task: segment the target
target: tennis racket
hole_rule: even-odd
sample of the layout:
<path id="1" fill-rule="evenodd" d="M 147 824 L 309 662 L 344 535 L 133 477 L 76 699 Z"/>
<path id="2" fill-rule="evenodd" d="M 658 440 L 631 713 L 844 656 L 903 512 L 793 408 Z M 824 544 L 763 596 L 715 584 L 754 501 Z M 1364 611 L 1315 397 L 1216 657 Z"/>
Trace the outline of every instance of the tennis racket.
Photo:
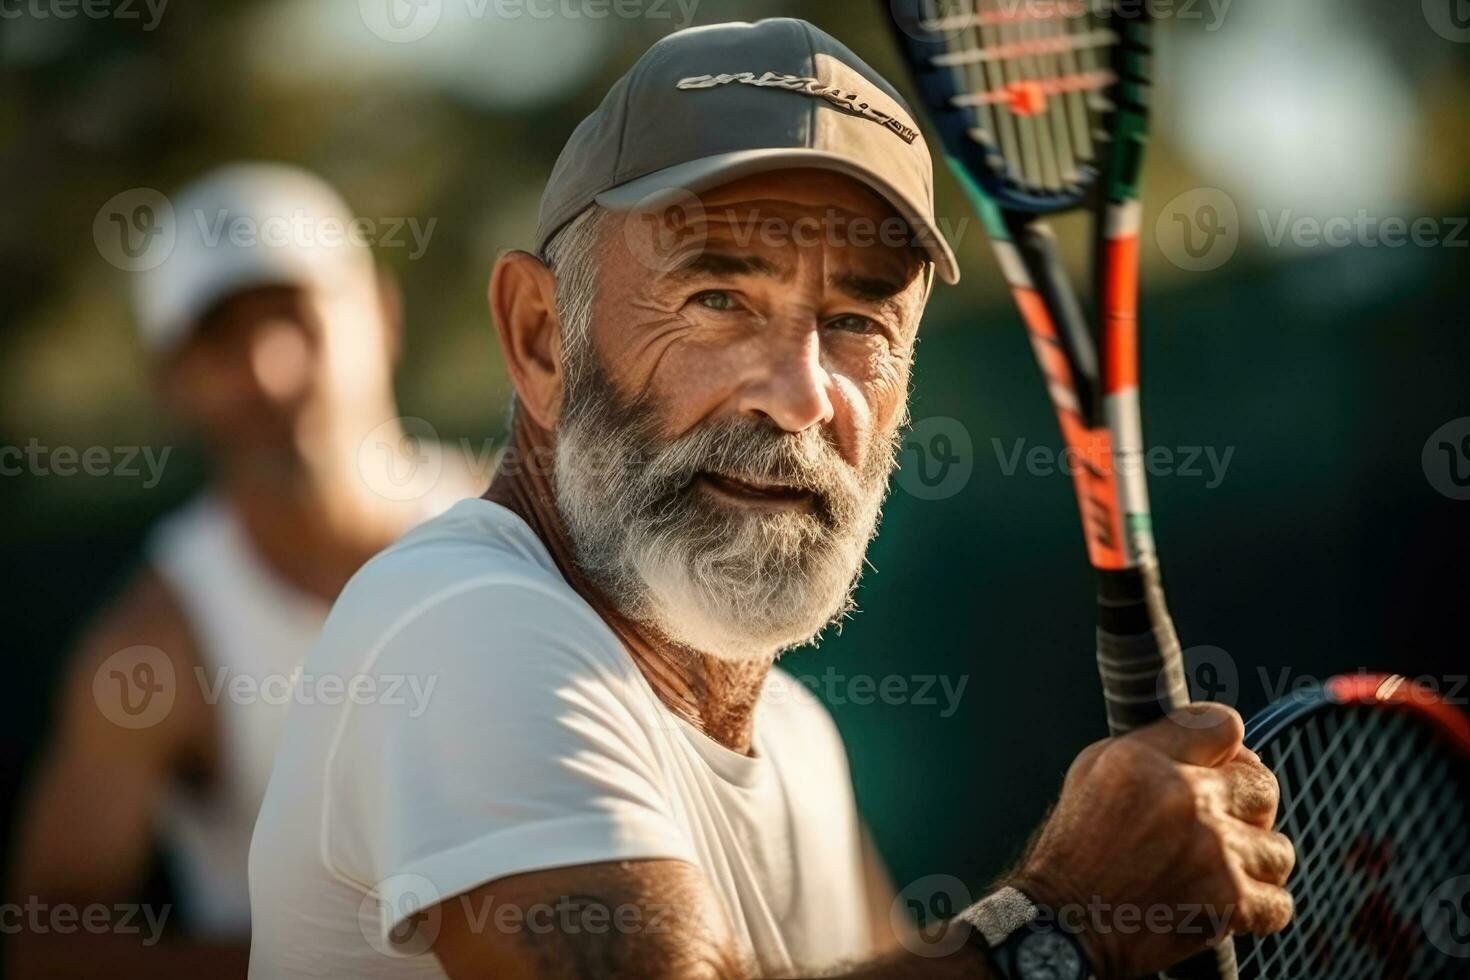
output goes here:
<path id="1" fill-rule="evenodd" d="M 1111 732 L 1119 735 L 1154 721 L 1190 700 L 1178 638 L 1166 607 L 1160 580 L 1144 473 L 1139 398 L 1137 309 L 1140 208 L 1137 187 L 1147 134 L 1151 28 L 1145 4 L 1121 0 L 893 0 L 888 4 L 900 45 L 952 168 L 981 219 L 1024 320 L 1071 458 L 1089 559 L 1098 573 L 1098 658 Z M 1076 212 L 1092 216 L 1094 234 L 1094 315 L 1088 316 L 1059 258 L 1046 217 Z M 1228 942 L 1168 972 L 1169 977 L 1235 978 L 1233 946 Z"/>
<path id="2" fill-rule="evenodd" d="M 1277 775 L 1282 795 L 1277 827 L 1295 842 L 1299 861 L 1287 885 L 1297 902 L 1294 922 L 1278 935 L 1236 938 L 1241 980 L 1328 978 L 1332 980 L 1462 980 L 1470 976 L 1470 719 L 1431 691 L 1396 676 L 1347 675 L 1290 696 L 1250 720 L 1245 741 Z"/>

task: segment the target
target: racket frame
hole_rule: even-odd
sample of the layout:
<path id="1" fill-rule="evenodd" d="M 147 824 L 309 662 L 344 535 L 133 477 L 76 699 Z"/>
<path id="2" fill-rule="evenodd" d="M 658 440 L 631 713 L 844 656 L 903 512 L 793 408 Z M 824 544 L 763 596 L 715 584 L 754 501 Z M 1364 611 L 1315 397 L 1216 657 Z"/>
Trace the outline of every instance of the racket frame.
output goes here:
<path id="1" fill-rule="evenodd" d="M 1396 674 L 1370 673 L 1337 676 L 1320 685 L 1313 685 L 1287 695 L 1251 718 L 1246 727 L 1245 744 L 1254 750 L 1262 747 L 1308 716 L 1332 706 L 1352 704 L 1404 709 L 1414 712 L 1418 718 L 1434 728 L 1451 746 L 1470 760 L 1470 718 L 1425 685 Z"/>

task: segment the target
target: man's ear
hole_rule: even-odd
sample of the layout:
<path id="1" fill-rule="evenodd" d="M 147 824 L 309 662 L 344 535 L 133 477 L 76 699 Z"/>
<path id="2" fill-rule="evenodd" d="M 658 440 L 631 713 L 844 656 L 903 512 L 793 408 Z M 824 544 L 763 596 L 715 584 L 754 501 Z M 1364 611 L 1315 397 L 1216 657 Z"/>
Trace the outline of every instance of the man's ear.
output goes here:
<path id="1" fill-rule="evenodd" d="M 535 422 L 548 432 L 554 429 L 560 412 L 564 380 L 561 361 L 561 326 L 555 303 L 556 282 L 554 274 L 540 259 L 523 251 L 511 251 L 501 256 L 493 270 L 488 293 L 489 306 L 496 325 L 503 357 L 521 404 Z"/>

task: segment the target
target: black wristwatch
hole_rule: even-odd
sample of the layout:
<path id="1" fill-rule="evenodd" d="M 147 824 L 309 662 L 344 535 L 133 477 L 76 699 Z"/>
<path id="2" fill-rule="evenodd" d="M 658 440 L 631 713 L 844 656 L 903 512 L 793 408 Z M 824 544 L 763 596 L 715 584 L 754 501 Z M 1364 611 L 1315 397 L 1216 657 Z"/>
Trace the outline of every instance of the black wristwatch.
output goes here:
<path id="1" fill-rule="evenodd" d="M 959 917 L 974 926 L 973 940 L 986 950 L 989 960 L 1005 980 L 1096 980 L 1096 975 L 1081 940 L 1062 924 L 1051 910 L 1038 906 L 1014 887 L 1005 887 L 962 912 Z"/>
<path id="2" fill-rule="evenodd" d="M 1077 937 L 1064 929 L 1053 920 L 1039 920 L 1017 930 L 1000 946 L 992 948 L 992 961 L 1007 980 L 1096 980 L 1086 953 Z"/>

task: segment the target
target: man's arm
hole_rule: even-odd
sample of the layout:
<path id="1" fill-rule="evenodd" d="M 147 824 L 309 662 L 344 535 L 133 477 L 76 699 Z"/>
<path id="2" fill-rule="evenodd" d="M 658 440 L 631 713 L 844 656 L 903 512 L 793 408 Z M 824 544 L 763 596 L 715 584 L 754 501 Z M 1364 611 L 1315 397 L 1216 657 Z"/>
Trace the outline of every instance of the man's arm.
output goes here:
<path id="1" fill-rule="evenodd" d="M 148 868 L 157 803 L 185 765 L 207 771 L 212 762 L 216 738 L 208 705 L 193 675 L 192 641 L 183 615 L 157 574 L 145 569 L 87 634 L 74 654 L 60 692 L 56 727 L 39 763 L 21 816 L 10 900 L 24 908 L 70 906 L 79 911 L 94 903 L 111 904 L 134 897 Z M 81 970 L 89 963 L 98 974 L 142 956 L 152 976 L 168 976 L 172 949 L 143 945 L 149 931 L 96 935 L 81 929 L 62 935 L 31 927 L 29 916 L 10 944 L 12 976 L 55 975 L 63 961 Z M 126 696 L 141 720 L 149 716 L 139 680 L 164 686 L 151 697 L 172 697 L 172 705 L 153 723 L 130 729 L 114 722 Z M 215 949 L 212 961 L 230 972 L 229 963 L 244 964 L 243 945 L 234 955 Z M 166 661 L 169 669 L 160 677 L 159 665 Z"/>
<path id="2" fill-rule="evenodd" d="M 522 980 L 568 978 L 638 977 L 650 980 L 740 980 L 757 975 L 753 965 L 742 961 L 723 908 L 702 871 L 682 861 L 656 860 L 588 865 L 511 876 L 440 903 L 435 954 L 452 980 Z M 965 977 L 987 980 L 993 976 L 982 953 L 973 946 L 963 946 L 948 956 L 932 960 L 901 952 L 888 954 L 845 975 L 880 980 L 916 977 L 943 979 Z"/>
<path id="3" fill-rule="evenodd" d="M 1102 980 L 1151 974 L 1204 948 L 1226 931 L 1268 933 L 1282 929 L 1291 918 L 1292 900 L 1282 887 L 1295 861 L 1290 843 L 1270 830 L 1277 806 L 1276 780 L 1241 743 L 1242 723 L 1235 711 L 1216 704 L 1187 708 L 1187 724 L 1169 720 L 1087 749 L 1070 770 L 1061 799 L 1012 883 L 1079 931 Z M 699 870 L 684 862 L 663 860 L 586 865 L 506 877 L 439 904 L 435 954 L 453 979 L 634 976 L 653 978 L 700 977 L 721 980 L 754 976 L 753 965 L 741 961 L 717 894 Z M 866 979 L 996 977 L 978 943 L 964 941 L 947 956 L 925 957 L 898 951 L 849 968 L 847 976 Z M 1138 930 L 1138 921 L 1161 924 Z M 1200 906 L 1216 918 L 1197 916 Z"/>

